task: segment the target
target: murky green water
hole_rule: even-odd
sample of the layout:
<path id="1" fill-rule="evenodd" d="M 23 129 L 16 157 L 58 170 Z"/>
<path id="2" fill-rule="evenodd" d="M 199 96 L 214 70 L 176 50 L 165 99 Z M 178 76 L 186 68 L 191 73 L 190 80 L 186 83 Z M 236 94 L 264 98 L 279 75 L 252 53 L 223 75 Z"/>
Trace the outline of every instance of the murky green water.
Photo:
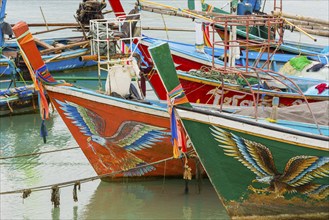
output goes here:
<path id="1" fill-rule="evenodd" d="M 44 191 L 34 192 L 23 201 L 22 194 L 1 195 L 1 219 L 125 219 L 225 219 L 227 216 L 215 192 L 207 179 L 203 180 L 201 193 L 198 192 L 197 183 L 194 179 L 189 184 L 189 194 L 184 194 L 185 183 L 183 179 L 172 180 L 164 178 L 156 181 L 136 182 L 125 181 L 113 183 L 102 182 L 98 180 L 82 184 L 80 193 L 78 190 L 78 202 L 74 202 L 72 196 L 73 187 L 62 188 L 60 194 L 60 208 L 53 208 L 50 199 L 51 191 L 48 189 Z M 27 157 L 0 160 L 1 192 L 47 185 L 89 177 L 96 175 L 79 148 L 72 150 Z M 53 113 L 47 124 L 49 134 L 47 144 L 44 144 L 39 136 L 40 120 L 38 114 L 9 117 L 0 119 L 1 151 L 1 157 L 40 152 L 60 149 L 77 146 L 77 145 L 57 113 Z"/>
<path id="2" fill-rule="evenodd" d="M 130 219 L 229 219 L 208 179 L 203 180 L 201 193 L 197 191 L 198 186 L 196 181 L 192 180 L 189 184 L 189 194 L 184 194 L 185 182 L 181 179 L 170 180 L 165 178 L 156 181 L 140 182 L 126 182 L 108 183 L 97 180 L 82 184 L 80 193 L 78 190 L 78 202 L 74 202 L 72 196 L 72 186 L 60 190 L 60 208 L 53 208 L 50 199 L 51 194 L 50 190 L 34 192 L 24 201 L 21 194 L 0 195 L 0 219 Z M 2 192 L 52 184 L 89 177 L 96 175 L 94 171 L 80 149 L 73 150 L 41 155 L 0 160 L 0 175 L 1 179 L 0 190 Z M 54 112 L 47 124 L 49 134 L 47 144 L 43 143 L 39 135 L 40 123 L 40 118 L 38 114 L 34 114 L 10 117 L 0 119 L 0 156 L 5 157 L 67 148 L 78 146 L 58 114 Z M 74 22 L 73 16 L 81 0 L 31 0 L 27 1 L 19 0 L 9 0 L 7 4 L 7 22 L 14 23 L 24 19 L 27 23 L 43 22 L 40 10 L 41 6 L 48 22 Z M 294 1 L 283 1 L 287 8 L 287 12 L 328 19 L 328 0 L 308 1 L 304 0 Z M 145 13 L 143 24 L 151 26 L 163 27 L 162 17 L 157 16 L 156 23 L 153 15 Z M 169 38 L 193 43 L 194 34 L 185 34 L 169 33 Z M 166 18 L 166 26 L 171 27 L 181 27 L 181 20 L 177 18 Z M 178 1 L 156 1 L 176 6 L 185 7 L 186 0 Z M 319 38 L 319 44 L 329 44 L 328 38 Z M 152 33 L 152 36 L 167 38 L 164 33 Z M 57 37 L 62 34 L 49 33 L 43 37 Z M 125 6 L 133 6 L 134 1 L 124 1 Z M 310 41 L 298 35 L 295 40 Z M 193 24 L 184 25 L 184 28 L 193 28 Z M 208 1 L 213 2 L 219 2 L 223 4 L 227 1 Z"/>

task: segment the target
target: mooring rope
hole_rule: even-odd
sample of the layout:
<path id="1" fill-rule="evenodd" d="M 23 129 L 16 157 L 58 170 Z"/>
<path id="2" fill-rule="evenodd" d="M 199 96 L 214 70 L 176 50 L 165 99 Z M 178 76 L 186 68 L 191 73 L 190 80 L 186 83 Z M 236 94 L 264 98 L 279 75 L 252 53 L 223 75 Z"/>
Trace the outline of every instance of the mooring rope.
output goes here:
<path id="1" fill-rule="evenodd" d="M 44 154 L 57 152 L 69 150 L 80 148 L 79 146 L 75 147 L 67 148 L 63 149 L 53 150 L 49 151 L 39 152 L 27 154 L 22 154 L 13 156 L 5 157 L 0 157 L 0 160 L 10 159 L 14 158 L 25 157 L 39 155 Z"/>
<path id="2" fill-rule="evenodd" d="M 46 185 L 35 187 L 25 189 L 21 189 L 3 192 L 0 192 L 0 195 L 4 195 L 13 194 L 23 193 L 23 198 L 27 198 L 31 193 L 32 192 L 42 191 L 52 189 L 55 187 L 62 188 L 76 185 L 76 183 L 79 183 L 79 185 L 82 183 L 88 182 L 107 177 L 109 177 L 123 173 L 128 172 L 142 168 L 143 168 L 161 163 L 174 159 L 173 155 L 172 157 L 166 158 L 158 161 L 143 165 L 133 168 L 126 170 L 121 170 L 107 174 L 100 175 L 84 178 L 53 184 Z M 56 192 L 57 194 L 57 189 Z"/>

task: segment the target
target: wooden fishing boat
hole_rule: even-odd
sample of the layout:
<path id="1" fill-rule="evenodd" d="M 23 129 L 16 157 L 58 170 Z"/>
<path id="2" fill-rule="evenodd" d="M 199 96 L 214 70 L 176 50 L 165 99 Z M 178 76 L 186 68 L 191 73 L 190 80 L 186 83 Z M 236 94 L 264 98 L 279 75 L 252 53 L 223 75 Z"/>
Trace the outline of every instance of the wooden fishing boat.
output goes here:
<path id="1" fill-rule="evenodd" d="M 243 62 L 244 65 L 237 68 L 232 68 L 233 75 L 227 72 L 229 64 L 218 60 L 216 56 L 216 50 L 211 50 L 211 55 L 207 57 L 207 55 L 198 53 L 195 49 L 184 44 L 178 44 L 173 42 L 169 42 L 170 50 L 177 69 L 186 70 L 190 71 L 186 73 L 178 72 L 179 78 L 188 98 L 192 102 L 211 104 L 217 105 L 220 101 L 226 105 L 241 106 L 252 106 L 256 103 L 263 106 L 271 106 L 273 97 L 280 97 L 280 101 L 279 106 L 286 106 L 297 105 L 303 103 L 306 95 L 309 102 L 328 100 L 329 97 L 326 89 L 316 90 L 320 87 L 326 87 L 326 79 L 318 79 L 320 80 L 296 77 L 287 77 L 279 73 L 269 70 L 269 65 L 275 61 L 273 54 L 262 57 L 264 64 L 257 68 L 256 64 L 260 64 L 258 55 L 252 57 L 252 53 L 247 50 Z M 152 86 L 161 100 L 167 100 L 166 91 L 162 84 L 156 71 L 152 70 L 146 75 Z M 140 45 L 140 50 L 146 60 L 151 60 L 150 55 L 145 49 L 152 42 L 157 42 L 146 38 L 147 44 Z M 253 17 L 253 22 L 257 23 L 257 19 L 261 19 L 260 25 L 266 20 L 270 24 L 276 24 L 281 22 L 273 18 L 268 19 L 265 17 Z M 261 44 L 265 51 L 272 46 L 272 41 L 266 42 L 252 42 L 251 44 L 256 45 Z M 230 22 L 237 22 L 235 17 L 226 16 L 221 18 L 228 27 Z M 231 48 L 231 41 L 224 39 L 224 54 L 228 54 L 227 50 Z M 251 17 L 246 17 L 244 21 L 241 16 L 238 20 L 241 24 L 249 24 Z M 315 79 L 318 73 L 314 71 L 310 71 L 309 75 L 313 74 Z M 290 63 L 296 58 L 289 56 Z M 225 84 L 226 90 L 221 89 Z M 251 90 L 252 85 L 257 89 Z M 284 59 L 288 60 L 288 54 Z M 244 81 L 247 77 L 249 82 Z M 244 42 L 247 47 L 251 47 Z M 158 42 L 167 42 L 159 40 Z M 298 87 L 303 88 L 300 91 Z M 225 58 L 226 61 L 230 60 Z"/>
<path id="2" fill-rule="evenodd" d="M 39 107 L 38 104 L 38 95 L 36 90 L 35 90 L 33 85 L 25 84 L 21 86 L 17 85 L 15 77 L 11 78 L 13 79 L 0 80 L 0 117 L 31 113 L 36 113 Z M 11 67 L 13 77 L 16 74 L 16 68 L 12 60 L 9 59 L 2 55 L 1 57 L 3 61 L 7 63 L 7 65 Z"/>
<path id="3" fill-rule="evenodd" d="M 26 42 L 26 37 L 32 37 L 25 22 L 20 22 L 14 26 L 14 31 L 25 55 L 34 71 L 43 82 L 47 84 L 45 88 L 52 102 L 97 174 L 102 176 L 104 180 L 113 180 L 125 177 L 145 178 L 156 177 L 174 177 L 181 176 L 195 167 L 184 167 L 185 158 L 174 159 L 170 135 L 170 129 L 169 116 L 165 109 L 156 104 L 138 99 L 138 93 L 131 94 L 129 91 L 132 87 L 130 83 L 132 74 L 137 74 L 133 70 L 132 54 L 110 59 L 100 61 L 104 63 L 111 63 L 109 77 L 119 76 L 107 84 L 105 92 L 99 92 L 76 87 L 55 81 L 46 69 L 33 41 Z M 94 27 L 107 27 L 106 31 L 112 31 L 109 24 L 113 24 L 116 20 L 96 21 Z M 94 46 L 102 42 L 102 35 L 98 35 L 92 42 Z M 120 46 L 126 38 L 121 38 L 116 47 L 120 52 L 125 51 Z M 114 37 L 106 40 L 112 41 L 107 46 L 119 40 L 114 35 L 104 35 Z M 98 49 L 97 54 L 99 58 L 103 57 Z M 120 81 L 116 89 L 114 84 Z M 43 87 L 38 82 L 39 88 Z"/>
<path id="4" fill-rule="evenodd" d="M 214 62 L 214 66 L 224 66 L 224 58 L 225 50 L 221 48 L 214 48 L 208 47 L 204 47 L 204 53 L 197 52 L 195 45 L 184 43 L 166 40 L 144 36 L 139 46 L 139 48 L 146 59 L 151 60 L 150 56 L 147 49 L 149 46 L 156 42 L 168 42 L 177 70 L 188 71 L 192 69 L 199 69 L 204 66 L 211 67 Z M 247 55 L 245 50 L 241 50 L 239 58 L 236 59 L 235 66 L 246 66 L 246 61 L 248 60 L 249 66 L 262 67 L 267 68 L 266 63 L 270 56 L 270 69 L 277 72 L 283 65 L 296 56 L 297 55 L 291 54 L 275 54 L 261 53 L 254 51 L 249 51 Z"/>
<path id="5" fill-rule="evenodd" d="M 172 111 L 176 113 L 182 123 L 192 142 L 193 146 L 203 165 L 215 189 L 229 216 L 235 219 L 307 219 L 311 218 L 318 219 L 327 219 L 329 215 L 329 157 L 328 136 L 319 135 L 278 126 L 274 123 L 270 124 L 265 124 L 259 121 L 239 117 L 234 115 L 221 112 L 209 111 L 192 108 L 188 101 L 175 104 L 177 99 L 184 100 L 185 94 L 183 90 L 177 90 L 179 85 L 174 64 L 166 62 L 170 58 L 169 45 L 161 44 L 149 48 L 151 54 L 156 67 L 159 72 L 168 92 L 172 107 Z"/>
<path id="6" fill-rule="evenodd" d="M 85 41 L 80 38 L 75 37 L 73 38 L 57 38 L 41 40 L 37 40 L 35 39 L 39 46 L 37 47 L 42 55 L 42 58 L 47 65 L 50 71 L 62 71 L 69 70 L 86 67 L 94 66 L 98 63 L 92 60 L 81 60 L 80 57 L 90 54 L 89 41 Z M 11 57 L 17 67 L 24 73 L 29 73 L 22 58 L 19 53 L 20 49 L 14 40 L 9 42 L 5 42 L 2 52 L 3 56 L 7 57 Z M 12 68 L 7 64 L 5 60 L 0 59 L 0 71 L 2 74 L 4 76 L 12 74 Z"/>
<path id="7" fill-rule="evenodd" d="M 254 87 L 259 81 L 260 90 L 255 90 L 255 94 L 251 93 L 249 87 L 244 81 L 230 79 L 230 82 L 225 82 L 227 90 L 222 91 L 222 84 L 221 77 L 226 77 L 219 72 L 225 72 L 224 63 L 219 60 L 209 60 L 213 57 L 196 52 L 193 46 L 186 44 L 182 44 L 170 41 L 151 39 L 153 38 L 143 38 L 139 47 L 144 59 L 152 65 L 152 60 L 147 48 L 153 43 L 168 42 L 175 65 L 176 69 L 183 71 L 178 71 L 178 76 L 190 102 L 197 103 L 202 103 L 218 105 L 222 98 L 226 105 L 239 106 L 253 106 L 255 102 L 263 106 L 271 106 L 273 97 L 280 97 L 280 106 L 286 106 L 297 105 L 303 103 L 304 98 L 302 94 L 286 85 L 286 83 L 291 84 L 290 79 L 299 86 L 309 102 L 314 102 L 328 100 L 329 98 L 327 91 L 319 91 L 314 88 L 326 82 L 326 79 L 319 79 L 303 78 L 292 76 L 285 78 L 274 72 L 273 73 L 277 78 L 281 78 L 281 82 L 265 73 L 263 75 L 261 81 L 254 80 Z M 151 70 L 146 76 L 160 100 L 167 100 L 167 95 L 165 89 L 156 70 Z M 294 60 L 294 56 L 286 55 L 280 55 L 281 61 L 288 60 Z M 246 61 L 251 64 L 250 58 L 251 52 L 243 62 L 245 67 Z M 308 71 L 308 74 L 316 78 L 317 72 Z M 309 61 L 311 66 L 316 65 L 314 61 Z M 216 67 L 216 71 L 210 68 L 207 68 L 211 66 Z M 263 56 L 264 62 L 269 56 Z M 246 72 L 242 67 L 240 72 Z M 284 66 L 290 65 L 288 61 Z M 253 69 L 259 72 L 258 68 Z M 272 62 L 276 65 L 275 61 Z"/>
<path id="8" fill-rule="evenodd" d="M 273 97 L 279 97 L 279 107 L 298 105 L 304 103 L 306 98 L 309 103 L 329 100 L 328 89 L 320 90 L 315 88 L 325 84 L 324 81 L 319 80 L 305 79 L 291 77 L 303 90 L 299 91 L 292 89 L 284 84 L 277 81 L 270 77 L 261 80 L 260 85 L 256 79 L 253 85 L 253 92 L 251 92 L 251 88 L 242 78 L 238 78 L 238 80 L 229 80 L 234 83 L 224 82 L 224 88 L 221 80 L 208 79 L 204 77 L 206 73 L 201 77 L 196 74 L 202 74 L 201 71 L 193 71 L 187 72 L 177 71 L 178 77 L 190 102 L 210 104 L 215 106 L 219 106 L 222 100 L 224 105 L 237 106 L 253 106 L 256 102 L 260 106 L 272 106 Z M 167 98 L 166 90 L 163 86 L 157 71 L 154 71 L 148 75 L 149 81 L 160 100 L 166 100 Z M 210 77 L 208 73 L 208 77 L 217 78 L 217 74 Z M 286 83 L 290 83 L 287 79 Z M 258 84 L 260 88 L 257 90 Z"/>
<path id="9" fill-rule="evenodd" d="M 328 56 L 328 46 L 289 41 L 290 40 L 285 39 L 283 43 L 279 47 L 279 52 L 300 55 L 316 55 L 322 56 L 321 61 L 326 63 L 325 57 Z M 315 41 L 317 40 L 308 34 L 316 34 L 316 31 L 311 29 L 299 28 L 299 25 L 293 24 L 297 21 L 295 20 L 286 19 L 285 15 L 288 16 L 286 13 L 282 12 L 282 2 L 274 1 L 274 13 L 281 16 L 285 19 L 285 27 L 288 26 L 293 30 L 299 31 L 311 37 Z M 256 13 L 264 14 L 263 12 L 259 13 L 261 6 L 260 8 L 261 1 L 255 0 L 244 1 L 243 2 L 239 2 L 237 6 L 237 15 L 245 15 L 245 13 Z M 248 37 L 251 40 L 262 39 L 266 40 L 268 37 L 268 30 L 265 25 L 260 27 L 250 27 Z M 204 2 L 202 4 L 202 8 L 204 12 L 209 12 L 206 14 L 212 14 L 213 17 L 219 14 L 231 14 L 231 13 L 213 6 Z M 311 27 L 312 24 L 314 29 L 320 28 L 319 25 L 325 25 L 329 22 L 314 18 L 309 18 L 308 23 Z M 242 39 L 246 39 L 246 28 L 238 27 L 237 34 L 238 38 Z M 216 31 L 224 40 L 225 36 L 225 27 L 221 25 L 216 25 Z M 296 17 L 301 18 L 304 16 L 297 16 Z M 195 0 L 189 0 L 190 3 Z M 318 33 L 322 33 L 319 30 Z M 327 34 L 324 36 L 328 36 L 328 32 Z M 228 27 L 228 32 L 230 29 Z"/>
<path id="10" fill-rule="evenodd" d="M 79 68 L 96 65 L 96 62 L 91 60 L 85 61 L 80 59 L 80 57 L 86 55 L 90 54 L 89 41 L 84 40 L 80 37 L 63 37 L 61 38 L 56 38 L 40 40 L 41 39 L 34 38 L 34 40 L 37 44 L 40 52 L 45 63 L 47 63 L 48 69 L 51 71 L 61 71 Z M 0 77 L 4 77 L 10 75 L 14 72 L 16 72 L 11 65 L 8 65 L 7 59 L 11 59 L 15 64 L 15 66 L 20 69 L 20 71 L 24 73 L 29 73 L 22 58 L 20 55 L 20 49 L 17 44 L 15 39 L 7 40 L 5 42 L 2 32 L 2 27 L 1 25 L 0 34 L 1 57 L 0 60 Z M 6 6 L 6 0 L 2 0 L 1 7 L 0 19 L 2 24 L 5 16 Z M 8 24 L 8 25 L 10 29 L 10 24 Z"/>
<path id="11" fill-rule="evenodd" d="M 204 11 L 206 12 L 201 12 L 193 10 L 177 8 L 166 5 L 161 4 L 152 2 L 147 0 L 139 0 L 139 6 L 142 10 L 157 13 L 194 19 L 198 19 L 208 24 L 224 39 L 228 36 L 231 29 L 227 26 L 221 23 L 216 22 L 216 17 L 221 16 L 231 15 L 231 13 L 216 8 L 205 3 L 203 5 L 203 9 L 207 9 L 211 8 L 212 12 Z M 299 42 L 285 41 L 279 41 L 271 46 L 271 51 L 299 55 L 307 55 L 319 56 L 318 58 L 321 62 L 326 63 L 326 58 L 328 58 L 328 46 L 318 45 L 320 46 L 315 45 L 303 44 Z M 269 34 L 267 26 L 254 26 L 250 25 L 248 28 L 244 27 L 238 27 L 236 31 L 237 36 L 237 40 L 245 40 L 247 39 L 253 41 L 265 41 L 269 38 Z M 282 2 L 274 1 L 275 10 L 282 10 Z M 274 32 L 271 32 L 271 39 L 275 40 Z M 254 47 L 253 50 L 261 50 L 261 47 Z M 306 34 L 316 41 L 316 39 L 304 32 Z M 240 44 L 241 47 L 244 48 L 244 44 Z M 245 16 L 245 14 L 240 15 L 235 16 Z M 266 15 L 263 12 L 262 16 Z M 270 17 L 273 15 L 267 15 Z M 287 22 L 286 18 L 284 22 Z M 282 32 L 278 34 L 282 34 Z"/>
<path id="12" fill-rule="evenodd" d="M 0 117 L 15 115 L 22 114 L 32 113 L 36 113 L 38 110 L 38 95 L 36 91 L 35 90 L 33 85 L 29 85 L 27 86 L 15 87 L 8 89 L 1 89 L 0 92 Z"/>

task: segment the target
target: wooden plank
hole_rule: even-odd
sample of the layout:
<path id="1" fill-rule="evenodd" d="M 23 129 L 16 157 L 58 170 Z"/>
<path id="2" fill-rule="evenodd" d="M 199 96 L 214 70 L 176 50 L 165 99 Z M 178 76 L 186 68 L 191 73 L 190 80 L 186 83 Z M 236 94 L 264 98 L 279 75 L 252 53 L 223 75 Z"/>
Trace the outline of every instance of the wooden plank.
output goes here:
<path id="1" fill-rule="evenodd" d="M 57 47 L 55 48 L 42 50 L 40 51 L 41 55 L 52 53 L 57 52 L 55 51 L 63 50 L 71 48 L 78 46 L 85 47 L 83 46 L 87 46 L 89 45 L 89 41 L 82 41 L 80 42 L 71 44 L 60 47 Z"/>
<path id="2" fill-rule="evenodd" d="M 55 47 L 37 38 L 34 38 L 34 40 L 37 45 L 42 47 L 46 49 L 52 49 Z"/>

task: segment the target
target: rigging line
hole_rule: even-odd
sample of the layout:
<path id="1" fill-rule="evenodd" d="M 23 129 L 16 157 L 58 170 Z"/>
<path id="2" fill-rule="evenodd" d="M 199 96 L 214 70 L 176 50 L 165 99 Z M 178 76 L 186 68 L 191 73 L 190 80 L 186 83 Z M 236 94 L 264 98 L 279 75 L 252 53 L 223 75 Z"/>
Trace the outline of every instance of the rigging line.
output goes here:
<path id="1" fill-rule="evenodd" d="M 75 147 L 67 148 L 63 149 L 55 150 L 40 152 L 27 154 L 23 154 L 7 157 L 0 157 L 0 161 L 1 160 L 16 158 L 21 157 L 32 156 L 44 154 L 50 153 L 63 151 L 75 149 L 80 148 L 79 146 Z"/>
<path id="2" fill-rule="evenodd" d="M 86 178 L 79 179 L 77 180 L 73 180 L 65 182 L 47 185 L 29 188 L 23 189 L 14 190 L 12 191 L 0 192 L 0 195 L 13 194 L 21 193 L 25 191 L 25 190 L 38 191 L 48 190 L 52 188 L 52 186 L 56 185 L 57 186 L 60 188 L 71 186 L 72 186 L 78 181 L 81 183 L 92 181 L 103 178 L 113 176 L 118 174 L 127 172 L 135 170 L 146 167 L 164 162 L 165 162 L 168 160 L 176 159 L 173 156 L 168 158 L 167 158 L 151 163 L 143 165 L 133 168 L 126 170 L 121 170 L 107 174 L 99 175 Z"/>

